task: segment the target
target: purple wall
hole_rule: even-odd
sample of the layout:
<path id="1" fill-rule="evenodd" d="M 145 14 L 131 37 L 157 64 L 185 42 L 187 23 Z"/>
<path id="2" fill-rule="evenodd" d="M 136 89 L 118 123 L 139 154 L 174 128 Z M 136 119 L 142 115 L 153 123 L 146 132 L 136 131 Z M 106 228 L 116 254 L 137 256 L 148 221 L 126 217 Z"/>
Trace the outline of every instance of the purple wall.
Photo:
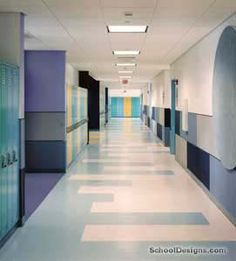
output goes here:
<path id="1" fill-rule="evenodd" d="M 65 51 L 26 51 L 25 54 L 25 112 L 66 112 L 65 89 L 65 70 L 66 58 Z"/>

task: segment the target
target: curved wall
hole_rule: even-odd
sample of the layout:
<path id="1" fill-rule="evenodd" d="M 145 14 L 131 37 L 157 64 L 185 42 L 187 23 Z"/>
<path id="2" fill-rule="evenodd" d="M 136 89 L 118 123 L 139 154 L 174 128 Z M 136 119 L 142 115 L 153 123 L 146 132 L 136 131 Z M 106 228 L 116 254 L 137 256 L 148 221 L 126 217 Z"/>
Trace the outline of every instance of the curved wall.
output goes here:
<path id="1" fill-rule="evenodd" d="M 229 26 L 226 27 L 221 36 L 218 45 L 216 54 L 214 71 L 213 82 L 213 117 L 216 140 L 217 148 L 221 160 L 223 165 L 228 169 L 234 169 L 236 165 L 236 94 L 236 31 L 234 27 Z"/>

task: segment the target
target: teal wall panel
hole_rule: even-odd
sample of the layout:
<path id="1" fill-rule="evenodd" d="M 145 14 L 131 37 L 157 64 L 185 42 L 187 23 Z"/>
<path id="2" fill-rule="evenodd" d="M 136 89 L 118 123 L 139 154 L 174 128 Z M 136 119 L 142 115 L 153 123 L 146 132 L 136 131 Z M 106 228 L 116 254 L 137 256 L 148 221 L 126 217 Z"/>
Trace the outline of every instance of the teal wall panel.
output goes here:
<path id="1" fill-rule="evenodd" d="M 140 117 L 140 112 L 141 114 L 140 110 L 141 106 L 140 108 L 141 104 L 140 106 L 140 98 L 138 97 L 133 97 L 131 98 L 131 102 L 132 114 L 131 112 L 132 117 Z"/>
<path id="2" fill-rule="evenodd" d="M 125 117 L 125 112 L 127 108 L 125 108 L 125 106 L 124 97 L 111 97 L 111 117 Z M 140 117 L 141 112 L 140 97 L 130 97 L 131 101 L 131 110 L 129 115 L 132 117 Z"/>
<path id="3" fill-rule="evenodd" d="M 117 102 L 118 98 L 116 97 L 112 97 L 111 100 L 111 115 L 112 117 L 116 117 L 117 113 Z"/>
<path id="4" fill-rule="evenodd" d="M 124 99 L 120 97 L 118 98 L 117 99 L 117 115 L 115 116 L 119 117 L 123 117 L 124 115 Z"/>

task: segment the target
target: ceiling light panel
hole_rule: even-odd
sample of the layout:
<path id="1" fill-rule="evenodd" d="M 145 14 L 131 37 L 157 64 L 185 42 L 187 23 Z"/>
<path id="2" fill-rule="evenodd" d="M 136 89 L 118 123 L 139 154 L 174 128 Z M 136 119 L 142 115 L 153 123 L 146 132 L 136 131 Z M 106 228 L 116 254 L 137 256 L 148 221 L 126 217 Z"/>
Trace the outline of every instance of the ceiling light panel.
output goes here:
<path id="1" fill-rule="evenodd" d="M 107 29 L 109 33 L 146 33 L 148 29 L 148 26 L 144 25 L 109 25 L 111 26 L 107 26 Z"/>
<path id="2" fill-rule="evenodd" d="M 119 79 L 131 79 L 133 77 L 124 75 L 119 77 L 121 78 Z"/>
<path id="3" fill-rule="evenodd" d="M 119 71 L 120 74 L 132 74 L 134 72 L 132 71 Z"/>
<path id="4" fill-rule="evenodd" d="M 132 63 L 117 63 L 116 66 L 125 67 L 130 67 L 135 66 L 138 64 Z"/>
<path id="5" fill-rule="evenodd" d="M 126 50 L 124 51 L 113 51 L 113 54 L 118 56 L 127 55 L 125 56 L 134 55 L 139 55 L 140 53 L 140 51 L 138 50 Z"/>
<path id="6" fill-rule="evenodd" d="M 127 8 L 132 8 L 132 10 L 135 8 L 145 8 L 149 7 L 150 8 L 154 8 L 156 4 L 156 0 L 140 0 L 136 1 L 132 0 L 118 0 L 120 1 L 114 0 L 101 0 L 101 3 L 102 7 L 107 8 Z"/>

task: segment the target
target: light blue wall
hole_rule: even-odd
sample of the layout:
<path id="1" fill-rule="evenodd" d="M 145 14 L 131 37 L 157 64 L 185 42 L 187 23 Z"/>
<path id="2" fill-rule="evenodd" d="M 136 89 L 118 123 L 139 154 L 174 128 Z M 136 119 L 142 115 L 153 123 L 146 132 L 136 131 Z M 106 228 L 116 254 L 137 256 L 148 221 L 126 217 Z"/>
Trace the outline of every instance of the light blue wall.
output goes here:
<path id="1" fill-rule="evenodd" d="M 220 161 L 215 158 L 212 155 L 210 158 L 210 191 L 220 204 L 227 210 L 230 215 L 234 217 L 236 222 L 236 171 L 234 170 L 227 170 Z"/>

